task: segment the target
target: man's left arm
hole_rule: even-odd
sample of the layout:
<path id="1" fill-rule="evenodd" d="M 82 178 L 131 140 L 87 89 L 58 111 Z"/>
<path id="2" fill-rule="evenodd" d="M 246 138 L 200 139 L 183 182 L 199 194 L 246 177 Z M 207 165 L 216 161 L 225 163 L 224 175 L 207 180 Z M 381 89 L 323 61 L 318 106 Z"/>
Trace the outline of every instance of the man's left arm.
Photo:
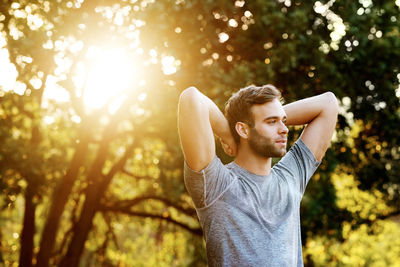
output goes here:
<path id="1" fill-rule="evenodd" d="M 328 92 L 319 95 L 304 99 L 283 106 L 287 116 L 287 125 L 302 125 L 307 124 L 300 137 L 310 150 L 318 161 L 321 161 L 331 141 L 335 129 L 338 112 L 338 103 L 334 93 Z"/>

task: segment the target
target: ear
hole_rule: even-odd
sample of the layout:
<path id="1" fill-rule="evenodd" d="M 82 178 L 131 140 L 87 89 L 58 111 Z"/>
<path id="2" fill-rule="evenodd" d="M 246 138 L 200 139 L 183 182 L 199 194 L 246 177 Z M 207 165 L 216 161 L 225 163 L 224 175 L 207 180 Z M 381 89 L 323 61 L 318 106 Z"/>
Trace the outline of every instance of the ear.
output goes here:
<path id="1" fill-rule="evenodd" d="M 249 138 L 249 126 L 245 123 L 241 122 L 237 122 L 235 126 L 235 129 L 238 134 L 240 137 L 245 139 Z"/>

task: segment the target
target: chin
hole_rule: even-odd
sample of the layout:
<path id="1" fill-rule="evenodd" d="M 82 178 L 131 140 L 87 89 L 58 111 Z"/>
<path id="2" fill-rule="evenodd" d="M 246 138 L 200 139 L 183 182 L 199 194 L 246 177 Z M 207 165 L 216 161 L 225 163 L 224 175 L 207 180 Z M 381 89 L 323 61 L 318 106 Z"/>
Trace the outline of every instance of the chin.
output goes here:
<path id="1" fill-rule="evenodd" d="M 283 157 L 286 153 L 287 152 L 286 149 L 284 150 L 282 150 L 276 153 L 277 156 L 275 157 Z"/>

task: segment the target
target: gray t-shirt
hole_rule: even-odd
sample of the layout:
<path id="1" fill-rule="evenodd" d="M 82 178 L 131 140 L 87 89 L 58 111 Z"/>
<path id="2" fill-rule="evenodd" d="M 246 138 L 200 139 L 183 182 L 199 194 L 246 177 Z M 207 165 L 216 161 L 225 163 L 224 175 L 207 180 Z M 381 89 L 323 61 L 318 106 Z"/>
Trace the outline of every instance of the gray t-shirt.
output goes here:
<path id="1" fill-rule="evenodd" d="M 185 163 L 185 185 L 193 200 L 205 238 L 209 266 L 303 266 L 300 226 L 300 204 L 304 191 L 309 180 L 319 165 L 312 153 L 300 138 L 299 138 L 282 159 L 274 165 L 269 176 L 262 176 L 251 173 L 232 162 L 225 166 L 217 156 L 212 161 L 204 170 L 197 172 L 191 169 Z"/>

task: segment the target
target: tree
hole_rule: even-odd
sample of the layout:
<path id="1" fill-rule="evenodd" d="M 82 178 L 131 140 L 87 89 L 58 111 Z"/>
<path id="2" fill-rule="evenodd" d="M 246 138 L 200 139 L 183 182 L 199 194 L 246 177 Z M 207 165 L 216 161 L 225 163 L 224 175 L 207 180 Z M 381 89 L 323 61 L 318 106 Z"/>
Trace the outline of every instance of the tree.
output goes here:
<path id="1" fill-rule="evenodd" d="M 139 217 L 150 217 L 171 222 L 183 227 L 197 235 L 202 234 L 196 224 L 187 226 L 187 219 L 180 222 L 168 214 L 168 207 L 176 207 L 176 210 L 193 217 L 193 209 L 182 206 L 179 191 L 175 192 L 179 197 L 169 198 L 152 187 L 158 182 L 167 182 L 177 175 L 171 172 L 177 169 L 178 161 L 159 172 L 157 166 L 161 155 L 158 149 L 167 152 L 168 146 L 163 145 L 171 136 L 158 136 L 154 133 L 166 126 L 161 119 L 150 120 L 166 110 L 161 93 L 150 91 L 143 95 L 144 88 L 134 88 L 125 96 L 126 100 L 114 115 L 108 108 L 115 104 L 116 99 L 111 99 L 103 109 L 92 111 L 84 110 L 84 100 L 76 96 L 79 87 L 75 80 L 80 64 L 79 60 L 88 50 L 92 42 L 109 39 L 111 43 L 118 41 L 124 44 L 135 43 L 131 36 L 127 36 L 128 27 L 119 27 L 122 31 L 115 41 L 115 31 L 112 20 L 106 26 L 99 24 L 103 19 L 103 14 L 93 9 L 98 3 L 86 2 L 78 8 L 70 3 L 61 3 L 50 6 L 48 2 L 28 3 L 11 3 L 3 8 L 4 26 L 10 59 L 18 69 L 18 78 L 26 87 L 22 97 L 12 92 L 3 95 L 4 103 L 3 110 L 11 125 L 4 125 L 5 134 L 15 126 L 20 131 L 26 130 L 14 121 L 27 120 L 28 127 L 21 138 L 9 138 L 10 146 L 4 146 L 3 152 L 9 152 L 12 157 L 5 154 L 4 163 L 5 174 L 11 170 L 19 175 L 20 179 L 26 181 L 26 187 L 18 189 L 25 192 L 25 219 L 21 236 L 20 265 L 30 267 L 32 260 L 35 229 L 35 197 L 39 200 L 47 195 L 52 196 L 48 206 L 47 218 L 41 231 L 40 245 L 36 261 L 36 266 L 46 266 L 50 263 L 69 266 L 77 265 L 90 230 L 95 213 L 102 210 L 127 213 Z M 138 179 L 147 179 L 146 184 L 137 188 L 134 196 L 130 200 L 124 199 L 120 200 L 111 192 L 106 193 L 113 178 L 122 179 L 126 174 Z M 66 103 L 43 103 L 43 92 L 50 76 L 56 76 L 59 84 L 68 91 L 71 101 Z M 147 208 L 154 206 L 159 210 L 165 209 L 162 215 L 140 209 L 136 211 L 131 210 L 135 205 L 140 206 L 144 200 L 153 200 L 165 205 L 147 204 Z M 64 213 L 71 218 L 71 231 L 61 227 L 61 217 Z M 70 43 L 78 44 L 86 40 L 84 48 L 74 50 L 66 46 Z M 146 162 L 128 162 L 134 155 L 142 157 Z M 148 86 L 161 87 L 163 81 L 148 81 Z M 91 34 L 98 30 L 103 34 L 102 38 L 91 39 Z M 48 116 L 52 116 L 57 121 L 53 123 L 42 122 Z M 64 240 L 56 244 L 56 237 L 64 232 Z M 158 68 L 142 66 L 150 71 L 162 73 Z M 82 22 L 87 26 L 87 31 L 78 29 Z M 29 163 L 26 167 L 26 152 L 30 151 Z M 8 108 L 20 102 L 19 109 Z M 40 82 L 40 87 L 36 88 L 35 80 Z M 54 116 L 56 112 L 61 112 L 63 116 Z M 15 184 L 15 177 L 10 177 L 11 182 Z M 14 157 L 15 166 L 9 164 Z M 145 113 L 137 113 L 141 110 L 149 110 Z M 17 30 L 19 37 L 12 36 Z M 72 65 L 68 66 L 68 60 L 73 61 Z M 19 62 L 22 57 L 27 62 Z M 14 117 L 8 116 L 9 110 Z M 110 123 L 104 123 L 105 118 Z M 60 254 L 53 255 L 59 250 Z M 73 123 L 78 119 L 80 123 Z"/>

